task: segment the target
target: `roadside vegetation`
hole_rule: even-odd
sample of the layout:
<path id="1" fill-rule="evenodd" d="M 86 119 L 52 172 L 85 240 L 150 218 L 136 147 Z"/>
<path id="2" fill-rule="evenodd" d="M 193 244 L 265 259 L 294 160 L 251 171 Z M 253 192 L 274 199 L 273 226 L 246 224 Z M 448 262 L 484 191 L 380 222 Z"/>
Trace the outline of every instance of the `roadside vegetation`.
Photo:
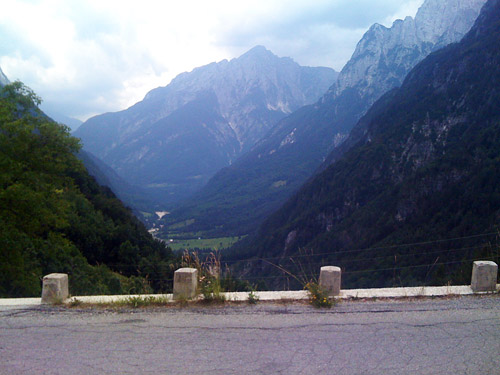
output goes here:
<path id="1" fill-rule="evenodd" d="M 98 185 L 75 155 L 81 147 L 79 140 L 71 136 L 68 128 L 52 121 L 37 108 L 41 100 L 28 88 L 18 81 L 0 88 L 0 297 L 20 297 L 41 296 L 41 277 L 52 272 L 68 273 L 71 292 L 76 295 L 145 293 L 167 291 L 171 288 L 172 276 L 179 259 L 160 241 L 153 238 L 144 227 L 109 189 Z"/>

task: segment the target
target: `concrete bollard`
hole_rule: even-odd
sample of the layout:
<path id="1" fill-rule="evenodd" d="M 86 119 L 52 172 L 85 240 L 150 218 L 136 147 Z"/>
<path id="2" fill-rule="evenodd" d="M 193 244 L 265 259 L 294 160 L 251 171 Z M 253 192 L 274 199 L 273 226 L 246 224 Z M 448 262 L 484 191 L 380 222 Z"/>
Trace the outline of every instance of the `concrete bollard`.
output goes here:
<path id="1" fill-rule="evenodd" d="M 197 294 L 198 280 L 198 270 L 193 268 L 180 268 L 174 272 L 174 276 L 173 299 L 180 299 L 185 298 L 190 299 L 194 298 Z"/>
<path id="2" fill-rule="evenodd" d="M 473 264 L 472 276 L 471 283 L 471 287 L 474 292 L 479 292 L 496 291 L 496 285 L 498 270 L 498 265 L 491 261 L 474 261 Z"/>
<path id="3" fill-rule="evenodd" d="M 68 278 L 68 274 L 57 273 L 53 273 L 43 277 L 42 292 L 41 302 L 44 304 L 48 304 L 53 303 L 62 302 L 69 297 Z"/>
<path id="4" fill-rule="evenodd" d="M 319 284 L 320 288 L 330 296 L 337 296 L 340 294 L 341 278 L 341 270 L 339 267 L 331 266 L 323 266 L 320 271 Z"/>

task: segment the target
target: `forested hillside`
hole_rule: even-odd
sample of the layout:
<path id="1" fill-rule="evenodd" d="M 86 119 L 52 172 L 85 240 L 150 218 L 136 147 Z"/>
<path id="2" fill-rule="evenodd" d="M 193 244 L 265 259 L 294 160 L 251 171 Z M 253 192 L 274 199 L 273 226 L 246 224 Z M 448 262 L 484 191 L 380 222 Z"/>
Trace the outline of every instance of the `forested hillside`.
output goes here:
<path id="1" fill-rule="evenodd" d="M 162 243 L 152 238 L 145 228 L 115 196 L 109 189 L 99 186 L 89 174 L 75 155 L 80 147 L 78 139 L 70 136 L 68 128 L 50 121 L 38 108 L 40 100 L 32 91 L 19 82 L 0 87 L 0 297 L 40 296 L 41 290 L 41 278 L 46 274 L 53 272 L 69 273 L 70 293 L 77 294 L 140 292 L 154 290 L 167 290 L 173 273 L 175 257 Z"/>
<path id="2" fill-rule="evenodd" d="M 472 260 L 479 258 L 498 260 L 498 229 L 500 218 L 500 0 L 490 0 L 484 7 L 475 25 L 462 41 L 432 54 L 411 71 L 400 89 L 395 89 L 380 99 L 354 129 L 347 143 L 353 146 L 345 154 L 306 185 L 278 211 L 263 224 L 257 237 L 247 241 L 234 251 L 237 259 L 254 257 L 255 261 L 239 263 L 240 274 L 248 276 L 279 274 L 278 270 L 267 262 L 257 260 L 265 257 L 285 267 L 295 267 L 292 257 L 315 265 L 330 264 L 343 267 L 343 286 L 350 287 L 454 283 L 469 283 Z"/>

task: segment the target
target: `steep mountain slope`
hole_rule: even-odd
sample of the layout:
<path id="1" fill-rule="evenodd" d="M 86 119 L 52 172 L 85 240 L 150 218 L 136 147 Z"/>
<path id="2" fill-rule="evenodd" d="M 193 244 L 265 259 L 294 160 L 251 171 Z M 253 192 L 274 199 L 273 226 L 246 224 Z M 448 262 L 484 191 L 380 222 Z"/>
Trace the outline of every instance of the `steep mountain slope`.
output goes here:
<path id="1" fill-rule="evenodd" d="M 432 51 L 446 44 L 457 41 L 469 30 L 486 0 L 426 0 L 414 18 L 408 17 L 404 20 L 397 20 L 390 29 L 376 24 L 369 29 L 358 44 L 351 59 L 342 70 L 337 80 L 322 99 L 314 105 L 304 107 L 284 119 L 263 138 L 253 149 L 230 166 L 217 173 L 201 191 L 166 218 L 167 223 L 175 226 L 188 220 L 192 223 L 185 231 L 205 231 L 209 235 L 238 235 L 252 232 L 264 218 L 281 204 L 309 178 L 325 159 L 330 151 L 342 143 L 358 120 L 381 95 L 390 89 L 400 85 L 408 71 Z"/>
<path id="2" fill-rule="evenodd" d="M 114 172 L 114 170 L 90 153 L 80 150 L 78 157 L 84 164 L 89 174 L 96 179 L 99 185 L 110 188 L 121 200 L 129 202 L 130 206 L 136 209 L 134 213 L 145 223 L 147 218 L 141 217 L 141 211 L 139 210 L 154 207 L 154 202 L 148 199 L 146 192 L 135 186 L 132 186 Z M 56 122 L 65 124 L 71 128 L 70 124 L 72 120 L 77 121 L 72 124 L 80 126 L 79 120 L 69 119 L 70 121 L 64 121 L 64 116 L 58 117 L 52 114 L 51 118 L 44 113 L 40 113 L 48 119 L 52 118 Z M 10 83 L 8 79 L 0 68 L 0 87 Z"/>
<path id="3" fill-rule="evenodd" d="M 263 47 L 258 46 L 236 59 L 209 64 L 178 76 L 166 87 L 154 89 L 145 96 L 144 100 L 124 111 L 97 116 L 84 123 L 74 134 L 83 140 L 85 150 L 89 151 L 105 162 L 130 183 L 150 190 L 162 203 L 169 204 L 187 196 L 205 183 L 215 172 L 231 163 L 239 155 L 250 148 L 280 119 L 303 105 L 315 102 L 335 80 L 337 73 L 328 68 L 315 68 L 301 67 L 289 58 L 279 58 Z"/>
<path id="4" fill-rule="evenodd" d="M 70 117 L 69 117 L 58 112 L 52 111 L 45 111 L 53 120 L 61 124 L 68 126 L 71 130 L 73 133 L 83 122 L 77 119 Z"/>
<path id="5" fill-rule="evenodd" d="M 361 120 L 351 134 L 353 147 L 303 188 L 261 226 L 259 235 L 236 249 L 238 257 L 276 257 L 272 261 L 288 268 L 287 258 L 304 251 L 321 254 L 307 259 L 317 265 L 323 262 L 342 266 L 346 274 L 342 281 L 346 287 L 423 283 L 468 282 L 471 261 L 478 256 L 498 260 L 498 247 L 491 247 L 492 236 L 480 236 L 497 231 L 500 220 L 500 24 L 500 0 L 490 0 L 484 7 L 475 25 L 462 41 L 432 54 L 411 71 L 400 89 L 395 89 L 382 97 Z M 265 262 L 253 262 L 243 267 L 248 275 L 268 275 L 277 272 Z M 446 238 L 463 238 L 459 241 L 439 241 Z M 399 244 L 414 244 L 410 246 L 396 246 Z"/>
<path id="6" fill-rule="evenodd" d="M 175 258 L 170 250 L 161 242 L 152 238 L 145 228 L 122 204 L 109 189 L 98 185 L 75 156 L 80 146 L 78 139 L 70 136 L 68 129 L 53 122 L 38 109 L 39 100 L 32 91 L 18 82 L 3 86 L 0 92 L 0 297 L 41 296 L 41 278 L 48 273 L 59 272 L 69 273 L 70 291 L 75 294 L 117 294 L 131 291 L 142 292 L 153 289 L 166 290 L 169 285 L 165 280 L 172 278 Z M 152 279 L 149 284 L 145 275 Z"/>
<path id="7" fill-rule="evenodd" d="M 99 159 L 90 153 L 82 150 L 76 155 L 83 163 L 89 174 L 96 180 L 99 185 L 110 188 L 117 197 L 123 202 L 128 202 L 126 206 L 133 210 L 134 215 L 139 218 L 142 222 L 147 224 L 149 220 L 142 213 L 155 208 L 155 202 L 148 198 L 147 192 L 140 188 L 129 184 L 112 169 Z"/>

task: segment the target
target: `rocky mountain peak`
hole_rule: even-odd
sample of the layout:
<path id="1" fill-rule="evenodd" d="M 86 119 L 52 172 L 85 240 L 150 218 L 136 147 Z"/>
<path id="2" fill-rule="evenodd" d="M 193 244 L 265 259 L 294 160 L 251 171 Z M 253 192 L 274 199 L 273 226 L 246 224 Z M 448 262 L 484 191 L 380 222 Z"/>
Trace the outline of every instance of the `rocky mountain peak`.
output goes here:
<path id="1" fill-rule="evenodd" d="M 403 20 L 396 20 L 390 28 L 375 24 L 368 30 L 358 44 L 352 57 L 340 73 L 337 81 L 330 89 L 327 97 L 332 98 L 338 97 L 347 88 L 359 87 L 361 96 L 376 94 L 371 102 L 377 99 L 381 94 L 394 87 L 399 86 L 409 70 L 431 52 L 450 43 L 459 41 L 472 26 L 486 0 L 426 0 L 420 8 L 414 18 L 408 16 Z"/>
<path id="2" fill-rule="evenodd" d="M 471 24 L 477 17 L 486 0 L 426 0 L 418 11 L 415 17 L 415 24 L 419 40 L 437 43 L 443 35 L 447 35 L 451 36 L 458 33 L 462 35 L 469 31 Z M 448 43 L 443 41 L 441 42 L 447 44 L 458 40 L 449 40 Z"/>
<path id="3" fill-rule="evenodd" d="M 187 231 L 203 230 L 215 231 L 219 234 L 232 235 L 255 231 L 255 225 L 301 186 L 323 162 L 327 165 L 349 148 L 348 134 L 376 100 L 392 88 L 400 86 L 411 69 L 443 43 L 460 40 L 472 24 L 485 0 L 464 1 L 460 0 L 426 0 L 417 16 L 395 21 L 390 28 L 375 23 L 360 40 L 351 59 L 342 70 L 338 80 L 321 100 L 314 105 L 301 108 L 280 121 L 251 151 L 211 179 L 199 194 L 169 216 L 170 223 L 183 222 L 188 219 L 196 218 L 196 224 Z M 253 176 L 244 179 L 240 176 Z"/>
<path id="4" fill-rule="evenodd" d="M 265 47 L 261 45 L 257 45 L 239 57 L 238 59 L 252 59 L 269 58 L 274 59 L 278 58 L 278 57 Z"/>
<path id="5" fill-rule="evenodd" d="M 239 141 L 242 153 L 252 147 L 275 123 L 280 118 L 302 106 L 316 102 L 334 81 L 338 73 L 329 68 L 314 68 L 302 67 L 289 58 L 280 58 L 262 46 L 256 46 L 240 57 L 206 65 L 187 73 L 183 73 L 174 78 L 169 85 L 152 90 L 145 97 L 143 101 L 120 113 L 130 120 L 117 122 L 113 125 L 121 135 L 134 133 L 146 124 L 152 124 L 192 101 L 201 93 L 212 90 L 216 97 L 221 115 L 226 120 Z M 129 121 L 137 115 L 130 116 L 126 113 L 140 112 L 140 124 L 135 120 Z M 155 107 L 152 111 L 143 111 L 147 107 Z M 99 154 L 106 150 L 90 150 Z"/>
<path id="6" fill-rule="evenodd" d="M 101 158 L 131 183 L 153 189 L 160 187 L 167 198 L 173 201 L 201 186 L 219 169 L 229 165 L 240 155 L 256 144 L 279 120 L 300 107 L 316 102 L 332 84 L 338 75 L 333 69 L 302 67 L 290 58 L 278 57 L 262 46 L 257 46 L 238 58 L 212 63 L 179 75 L 167 86 L 157 88 L 149 92 L 142 101 L 124 111 L 97 116 L 84 123 L 75 133 L 84 142 L 84 149 Z"/>
<path id="7" fill-rule="evenodd" d="M 374 104 L 354 128 L 345 144 L 351 144 L 351 148 L 321 173 L 311 179 L 281 209 L 266 220 L 254 238 L 250 237 L 233 250 L 233 254 L 242 253 L 241 259 L 274 257 L 287 271 L 299 269 L 290 259 L 295 256 L 303 256 L 303 248 L 315 254 L 328 253 L 324 260 L 334 258 L 338 265 L 349 272 L 342 282 L 351 287 L 374 287 L 397 283 L 413 285 L 418 280 L 442 285 L 450 280 L 458 284 L 470 276 L 470 266 L 462 260 L 482 256 L 478 250 L 478 238 L 495 232 L 500 210 L 500 171 L 498 164 L 500 153 L 500 97 L 498 93 L 500 76 L 500 0 L 489 0 L 470 32 L 461 40 L 431 54 L 410 71 L 400 88 L 392 90 Z M 273 274 L 275 266 L 253 262 L 238 269 L 249 278 Z M 461 247 L 470 253 L 456 253 L 458 237 L 462 240 Z M 386 272 L 394 266 L 391 262 L 397 263 L 401 274 Z M 439 241 L 440 253 L 436 252 L 436 239 L 454 239 Z M 407 243 L 423 244 L 418 251 Z M 357 255 L 348 249 L 365 249 Z M 434 269 L 436 261 L 447 266 Z M 456 5 L 473 3 L 454 1 Z M 374 27 L 379 31 L 384 32 L 384 28 Z M 437 33 L 434 40 L 441 38 Z"/>

